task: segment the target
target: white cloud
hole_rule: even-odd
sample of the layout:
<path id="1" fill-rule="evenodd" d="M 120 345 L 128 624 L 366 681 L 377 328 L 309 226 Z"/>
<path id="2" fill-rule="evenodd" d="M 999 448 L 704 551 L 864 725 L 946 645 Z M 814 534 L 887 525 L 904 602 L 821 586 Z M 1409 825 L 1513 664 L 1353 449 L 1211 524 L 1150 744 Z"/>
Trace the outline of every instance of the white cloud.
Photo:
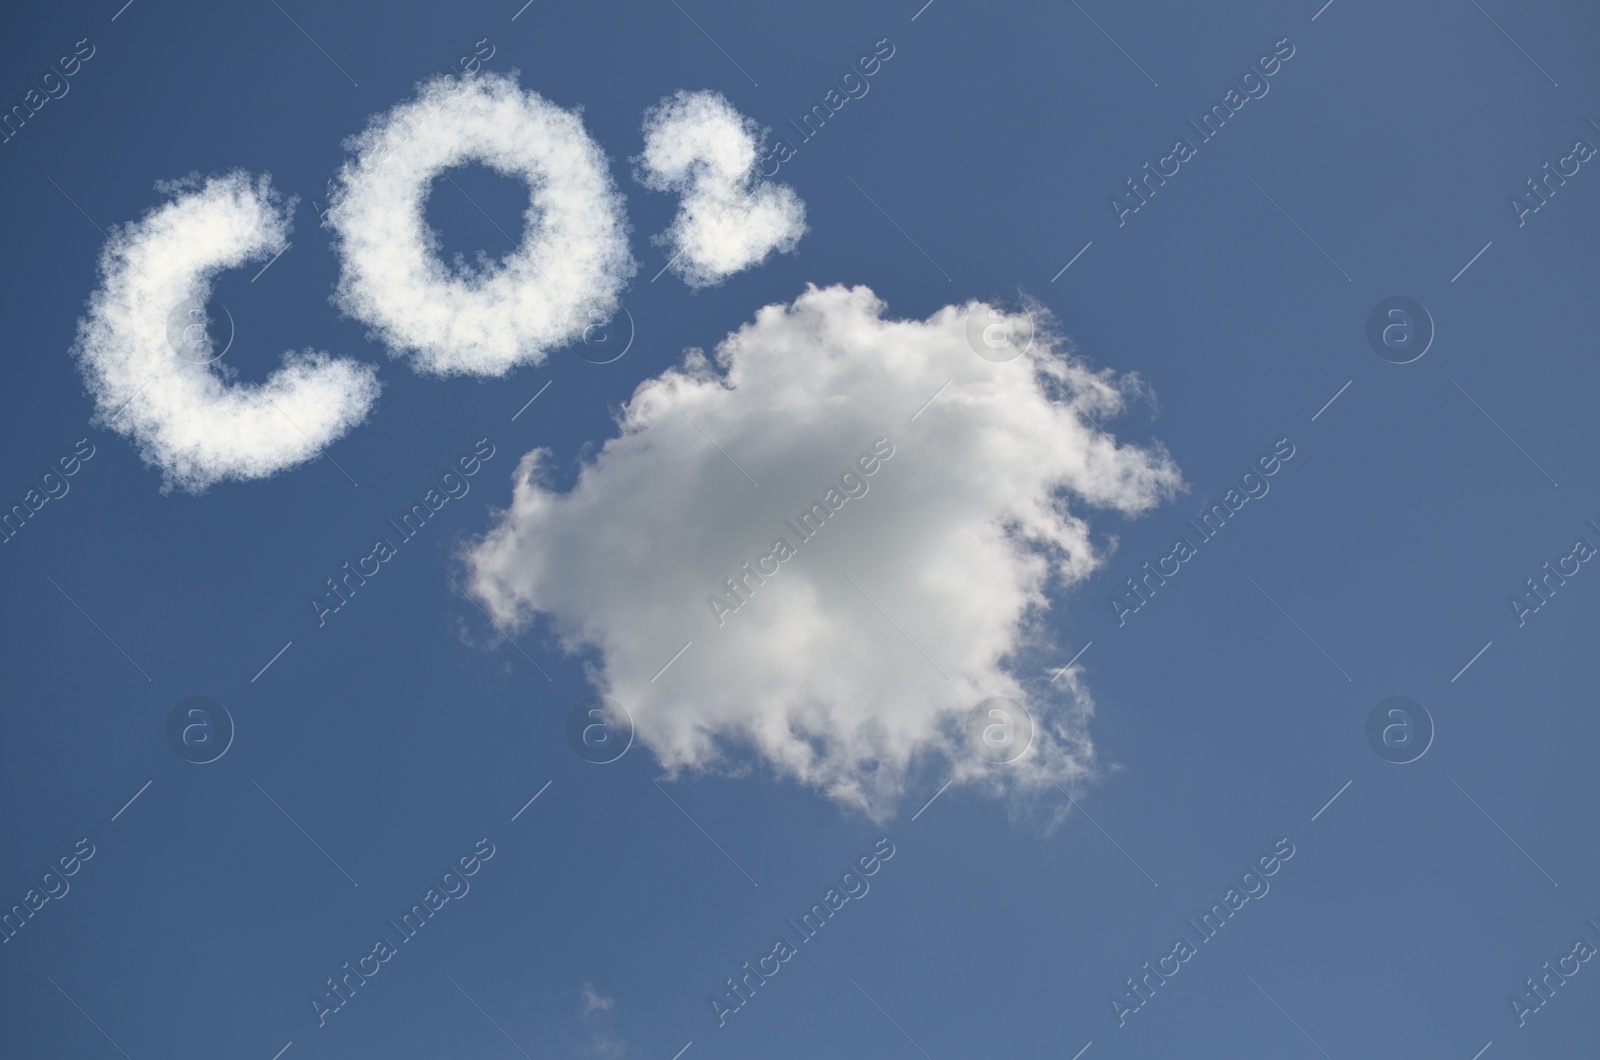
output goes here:
<path id="1" fill-rule="evenodd" d="M 374 367 L 312 350 L 284 353 L 282 366 L 260 385 L 229 383 L 230 370 L 222 362 L 202 363 L 217 353 L 194 326 L 186 346 L 184 328 L 195 325 L 185 309 L 205 306 L 215 275 L 223 270 L 266 261 L 286 247 L 295 200 L 284 201 L 270 186 L 270 178 L 237 171 L 200 182 L 197 177 L 157 186 L 174 197 L 139 220 L 113 229 L 100 257 L 101 284 L 92 294 L 73 349 L 95 405 L 94 424 L 128 435 L 145 461 L 163 471 L 163 488 L 200 492 L 219 481 L 263 478 L 309 460 L 366 418 L 380 390 Z M 230 333 L 221 321 L 211 320 L 212 335 Z"/>
<path id="2" fill-rule="evenodd" d="M 736 272 L 763 262 L 773 250 L 793 253 L 806 229 L 804 204 L 789 186 L 756 181 L 756 168 L 768 130 L 738 112 L 720 93 L 680 91 L 649 110 L 644 117 L 645 150 L 635 159 L 637 180 L 652 190 L 676 192 L 682 196 L 680 208 L 667 232 L 655 238 L 674 254 L 673 271 L 693 287 L 713 286 Z"/>
<path id="3" fill-rule="evenodd" d="M 581 990 L 581 995 L 583 1003 L 582 1016 L 586 1019 L 596 1012 L 607 1012 L 613 1009 L 615 1005 L 614 999 L 600 995 L 591 983 L 583 983 Z"/>
<path id="4" fill-rule="evenodd" d="M 372 118 L 367 129 L 344 145 L 356 156 L 341 168 L 326 217 L 343 264 L 334 303 L 372 328 L 377 337 L 424 374 L 500 376 L 523 364 L 541 364 L 548 352 L 572 340 L 597 319 L 608 319 L 636 266 L 628 249 L 623 200 L 613 184 L 602 151 L 587 134 L 579 117 L 518 86 L 514 76 L 485 73 L 469 78 L 439 77 L 418 86 L 418 97 Z M 438 258 L 439 240 L 423 216 L 432 181 L 449 168 L 474 162 L 530 184 L 524 243 L 500 262 L 481 255 L 475 267 L 451 268 Z"/>
<path id="5" fill-rule="evenodd" d="M 589 983 L 583 983 L 581 991 L 583 1005 L 580 1014 L 584 1023 L 593 1029 L 579 1050 L 580 1055 L 596 1057 L 600 1060 L 622 1060 L 630 1051 L 627 1043 L 614 1029 L 616 1004 L 614 999 L 602 995 Z"/>
<path id="6" fill-rule="evenodd" d="M 1093 510 L 1143 513 L 1182 486 L 1179 472 L 1163 448 L 1120 445 L 1098 428 L 1141 391 L 1136 377 L 1091 370 L 1043 325 L 1027 353 L 1004 364 L 980 358 L 968 343 L 967 312 L 982 305 L 948 306 L 924 321 L 886 319 L 873 291 L 837 287 L 809 289 L 791 305 L 770 305 L 718 347 L 715 365 L 695 350 L 680 368 L 641 385 L 618 415 L 621 436 L 608 440 L 565 493 L 549 486 L 550 452 L 534 450 L 518 466 L 511 505 L 464 555 L 474 595 L 500 624 L 523 629 L 542 613 L 567 652 L 592 652 L 592 684 L 632 712 L 638 739 L 671 771 L 739 768 L 752 750 L 774 770 L 882 819 L 893 812 L 913 773 L 923 785 L 949 778 L 1016 795 L 1038 794 L 1093 770 L 1087 723 L 1092 705 L 1077 668 L 1050 685 L 1044 660 L 1059 663 L 1044 623 L 1048 589 L 1079 583 L 1106 559 L 1084 516 Z M 964 743 L 962 720 L 992 695 L 1025 702 L 1039 731 L 1028 754 L 1006 767 L 982 762 Z M 720 626 L 706 599 L 746 562 L 756 563 L 781 535 L 796 549 Z M 893 448 L 853 500 L 829 501 L 828 491 L 879 437 Z M 807 542 L 787 524 L 817 500 L 839 507 Z M 688 640 L 693 645 L 657 679 L 656 674 Z M 1003 326 L 1023 331 L 1014 314 Z"/>

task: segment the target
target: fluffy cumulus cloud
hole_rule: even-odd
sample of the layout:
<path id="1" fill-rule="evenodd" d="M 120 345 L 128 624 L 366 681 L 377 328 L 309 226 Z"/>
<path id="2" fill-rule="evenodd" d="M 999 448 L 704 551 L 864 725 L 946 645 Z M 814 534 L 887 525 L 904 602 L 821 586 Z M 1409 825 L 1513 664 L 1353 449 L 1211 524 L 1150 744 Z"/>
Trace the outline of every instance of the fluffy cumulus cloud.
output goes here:
<path id="1" fill-rule="evenodd" d="M 542 615 L 562 648 L 589 658 L 591 682 L 630 712 L 640 741 L 671 771 L 743 768 L 752 758 L 879 819 L 892 813 L 914 779 L 920 796 L 945 778 L 1017 796 L 1017 805 L 1094 769 L 1087 725 L 1092 706 L 1077 667 L 1051 682 L 1047 661 L 1060 665 L 1046 623 L 1054 593 L 1081 581 L 1105 560 L 1105 547 L 1086 519 L 1092 513 L 1144 513 L 1181 487 L 1180 474 L 1163 447 L 1121 444 L 1099 428 L 1141 394 L 1137 378 L 1090 368 L 1043 322 L 1026 352 L 1003 364 L 975 353 L 972 335 L 1025 334 L 1025 321 L 981 304 L 945 307 L 924 321 L 890 319 L 872 290 L 810 287 L 792 305 L 770 305 L 717 348 L 714 360 L 692 349 L 681 366 L 641 385 L 618 414 L 619 434 L 582 464 L 570 489 L 556 489 L 551 453 L 535 449 L 516 468 L 511 504 L 463 555 L 473 594 L 500 624 L 523 629 Z M 998 695 L 1026 705 L 1037 730 L 1030 749 L 1014 763 L 994 765 L 971 751 L 965 729 L 978 704 Z"/>
<path id="2" fill-rule="evenodd" d="M 312 350 L 284 353 L 282 366 L 259 386 L 233 382 L 212 337 L 231 336 L 231 324 L 212 318 L 205 307 L 217 272 L 267 260 L 286 249 L 294 200 L 285 201 L 272 190 L 269 177 L 235 172 L 201 181 L 197 177 L 157 186 L 172 197 L 140 220 L 113 229 L 100 257 L 100 282 L 79 325 L 74 352 L 95 406 L 94 424 L 128 435 L 145 461 L 163 472 L 163 488 L 199 492 L 222 480 L 263 478 L 316 457 L 322 448 L 358 425 L 373 407 L 380 389 L 373 367 Z"/>
<path id="3" fill-rule="evenodd" d="M 804 204 L 790 187 L 756 181 L 756 168 L 768 130 L 738 112 L 718 92 L 680 92 L 647 111 L 644 119 L 645 149 L 634 161 L 636 179 L 652 190 L 674 192 L 681 196 L 681 206 L 669 230 L 655 239 L 673 253 L 673 271 L 695 288 L 715 285 L 734 273 L 761 263 L 774 251 L 793 252 L 806 229 Z"/>
<path id="4" fill-rule="evenodd" d="M 369 326 L 380 340 L 424 374 L 501 376 L 522 364 L 534 364 L 616 310 L 618 295 L 637 269 L 628 249 L 623 201 L 610 177 L 605 157 L 577 117 L 519 86 L 514 76 L 482 73 L 472 77 L 440 77 L 419 85 L 417 97 L 373 118 L 366 130 L 345 143 L 354 157 L 339 171 L 325 224 L 333 231 L 342 266 L 334 300 L 341 309 Z M 523 244 L 501 261 L 481 256 L 475 268 L 453 269 L 439 258 L 440 239 L 425 221 L 424 208 L 435 179 L 451 167 L 477 162 L 530 185 Z"/>

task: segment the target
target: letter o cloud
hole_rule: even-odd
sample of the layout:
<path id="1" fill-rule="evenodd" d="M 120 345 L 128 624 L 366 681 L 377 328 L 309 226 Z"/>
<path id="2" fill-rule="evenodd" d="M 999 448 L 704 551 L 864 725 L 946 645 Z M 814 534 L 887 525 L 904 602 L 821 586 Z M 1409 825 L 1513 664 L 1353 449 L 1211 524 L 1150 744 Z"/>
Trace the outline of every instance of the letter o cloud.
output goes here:
<path id="1" fill-rule="evenodd" d="M 540 364 L 550 350 L 571 341 L 593 322 L 595 310 L 607 319 L 618 307 L 618 295 L 637 269 L 627 246 L 623 201 L 610 178 L 604 154 L 584 130 L 580 118 L 521 88 L 513 77 L 484 73 L 472 78 L 439 77 L 420 85 L 417 97 L 373 118 L 365 131 L 345 142 L 355 156 L 342 167 L 331 195 L 326 222 L 341 260 L 341 274 L 333 300 L 340 309 L 369 326 L 396 356 L 408 356 L 415 371 L 431 375 L 502 376 L 521 364 Z M 424 220 L 424 208 L 433 180 L 447 169 L 477 161 L 501 174 L 522 179 L 531 187 L 524 243 L 499 263 L 481 260 L 477 269 L 462 274 L 438 258 L 439 238 Z"/>
<path id="2" fill-rule="evenodd" d="M 236 171 L 201 182 L 197 177 L 156 186 L 174 198 L 137 221 L 113 229 L 100 257 L 101 284 L 91 296 L 73 351 L 95 405 L 94 424 L 129 436 L 145 461 L 163 472 L 163 493 L 175 487 L 198 494 L 219 481 L 260 479 L 315 458 L 323 448 L 359 424 L 373 407 L 380 389 L 374 367 L 309 349 L 283 354 L 283 365 L 262 384 L 232 384 L 206 363 L 182 357 L 170 338 L 170 317 L 179 307 L 205 305 L 216 273 L 267 259 L 286 249 L 295 199 L 284 200 L 270 187 L 270 177 Z M 209 341 L 198 344 L 209 355 Z"/>

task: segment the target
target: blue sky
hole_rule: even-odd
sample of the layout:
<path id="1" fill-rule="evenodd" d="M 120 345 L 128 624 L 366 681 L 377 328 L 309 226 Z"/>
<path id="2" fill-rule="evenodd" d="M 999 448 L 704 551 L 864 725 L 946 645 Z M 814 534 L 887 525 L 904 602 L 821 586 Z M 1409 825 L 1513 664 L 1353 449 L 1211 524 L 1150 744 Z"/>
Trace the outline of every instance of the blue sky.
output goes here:
<path id="1" fill-rule="evenodd" d="M 38 507 L 0 549 L 7 665 L 0 756 L 4 907 L 39 905 L 0 949 L 1 1053 L 20 1056 L 907 1057 L 1569 1057 L 1594 1051 L 1600 971 L 1584 963 L 1524 1018 L 1508 1002 L 1600 928 L 1600 859 L 1588 841 L 1600 725 L 1591 709 L 1600 583 L 1573 543 L 1600 545 L 1594 350 L 1598 171 L 1574 141 L 1600 146 L 1595 12 L 1575 3 L 1269 4 L 741 4 L 179 5 L 140 0 L 8 11 L 1 47 L 5 106 L 40 107 L 0 148 L 11 248 L 9 385 L 0 389 L 4 506 Z M 346 258 L 318 219 L 353 134 L 471 54 L 581 120 L 625 206 L 627 353 L 600 365 L 561 342 L 498 372 L 426 375 L 334 296 Z M 100 425 L 73 347 L 109 233 L 173 199 L 155 183 L 236 170 L 298 198 L 283 255 L 217 273 L 211 296 L 235 326 L 223 367 L 251 386 L 307 346 L 375 369 L 382 393 L 337 439 L 275 473 L 172 491 L 127 435 Z M 666 266 L 684 243 L 661 243 L 693 181 L 636 181 L 645 113 L 680 90 L 713 92 L 793 149 L 769 177 L 805 206 L 799 242 L 701 287 Z M 721 628 L 701 600 L 882 436 L 897 447 L 833 524 Z M 425 212 L 445 255 L 504 254 L 523 237 L 524 184 L 472 165 L 434 182 Z M 993 765 L 938 735 L 989 694 L 1028 702 L 1042 735 L 1018 763 Z M 321 625 L 308 601 L 433 489 L 460 492 Z M 1257 893 L 1124 1020 L 1111 1004 L 1231 889 Z M 568 715 L 599 692 L 628 709 L 639 732 L 624 756 L 599 766 L 568 745 Z M 976 299 L 1039 327 L 1030 359 L 998 365 L 962 347 L 963 308 Z M 224 704 L 236 733 L 221 759 L 195 765 L 168 745 L 168 715 L 191 696 Z M 1436 732 L 1423 757 L 1396 765 L 1368 745 L 1368 714 L 1395 695 L 1423 704 Z M 1423 357 L 1393 364 L 1367 343 L 1368 314 L 1396 296 L 1425 306 L 1435 334 Z M 1203 543 L 1190 525 L 1264 456 L 1292 451 L 1218 533 Z M 1195 552 L 1121 625 L 1109 600 L 1185 535 Z M 1062 536 L 1074 573 L 1044 581 L 1025 542 L 979 533 L 997 519 Z M 808 141 L 793 126 L 873 48 L 892 53 Z M 321 1024 L 310 1002 L 382 938 L 396 953 Z M 796 952 L 723 1022 L 709 1003 L 782 937 Z M 1191 126 L 1276 47 L 1274 69 L 1208 141 Z M 732 391 L 684 358 L 747 326 Z M 1509 602 L 1546 564 L 1572 573 L 1522 622 Z M 457 893 L 406 943 L 389 924 L 433 890 Z M 831 891 L 856 893 L 809 942 L 788 925 Z M 1112 203 L 1147 163 L 1172 174 L 1133 212 Z M 1019 367 L 1064 359 L 1070 408 Z M 1008 625 L 1035 584 L 1051 605 L 1026 630 Z M 1027 499 L 1060 484 L 1075 525 Z M 549 450 L 537 488 L 513 472 L 537 448 Z M 870 287 L 877 310 L 825 289 Z"/>

